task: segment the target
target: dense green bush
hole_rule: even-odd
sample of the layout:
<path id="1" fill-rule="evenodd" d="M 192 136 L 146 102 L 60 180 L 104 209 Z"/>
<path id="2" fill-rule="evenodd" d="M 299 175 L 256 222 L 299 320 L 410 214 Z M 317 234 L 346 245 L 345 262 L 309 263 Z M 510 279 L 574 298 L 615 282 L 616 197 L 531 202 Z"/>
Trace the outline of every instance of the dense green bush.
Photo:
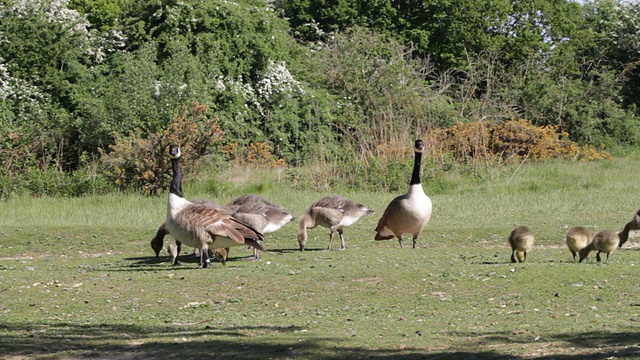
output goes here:
<path id="1" fill-rule="evenodd" d="M 209 115 L 224 133 L 227 161 L 265 166 L 310 166 L 316 184 L 345 184 L 367 188 L 369 182 L 390 189 L 402 182 L 393 180 L 404 162 L 369 162 L 394 145 L 403 147 L 437 129 L 482 121 L 493 124 L 526 117 L 536 126 L 552 126 L 578 144 L 637 146 L 640 141 L 639 86 L 640 5 L 634 2 L 599 0 L 585 2 L 544 0 L 510 1 L 429 1 L 418 4 L 380 0 L 370 1 L 352 0 L 331 4 L 321 1 L 214 1 L 33 0 L 0 2 L 0 158 L 4 172 L 0 176 L 18 185 L 3 185 L 4 190 L 53 188 L 58 172 L 80 177 L 86 157 L 103 160 L 102 174 L 111 182 L 120 177 L 120 188 L 157 193 L 164 181 L 161 163 L 126 167 L 108 156 L 128 142 L 162 145 L 156 141 L 182 113 L 183 107 L 197 102 L 209 106 Z M 308 177 L 291 168 L 291 180 Z M 454 158 L 445 155 L 448 168 L 455 169 Z M 161 150 L 155 150 L 144 158 L 158 158 Z"/>

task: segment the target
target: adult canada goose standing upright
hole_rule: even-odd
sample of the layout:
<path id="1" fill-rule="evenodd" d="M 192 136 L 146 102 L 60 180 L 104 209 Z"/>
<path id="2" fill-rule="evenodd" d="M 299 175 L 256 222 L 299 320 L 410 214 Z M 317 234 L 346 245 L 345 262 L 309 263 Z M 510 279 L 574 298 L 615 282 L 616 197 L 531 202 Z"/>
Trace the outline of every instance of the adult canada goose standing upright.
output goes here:
<path id="1" fill-rule="evenodd" d="M 338 232 L 341 240 L 341 250 L 346 249 L 346 244 L 344 238 L 343 229 L 353 224 L 357 221 L 364 215 L 374 212 L 364 205 L 340 196 L 327 196 L 313 203 L 300 217 L 299 221 L 298 240 L 301 252 L 305 247 L 307 239 L 307 230 L 318 226 L 322 226 L 330 229 L 330 241 L 327 250 L 332 250 L 335 232 Z"/>
<path id="2" fill-rule="evenodd" d="M 274 232 L 294 219 L 293 215 L 288 212 L 281 206 L 267 200 L 257 195 L 251 194 L 247 194 L 234 199 L 225 206 L 231 212 L 233 217 L 248 224 L 255 229 L 264 235 L 270 233 Z M 252 258 L 256 260 L 260 259 L 260 254 L 258 249 L 254 248 L 254 254 Z"/>
<path id="3" fill-rule="evenodd" d="M 410 233 L 413 237 L 413 248 L 417 247 L 418 236 L 429 221 L 432 213 L 432 204 L 431 200 L 424 192 L 420 179 L 420 171 L 422 155 L 424 148 L 424 144 L 422 140 L 416 140 L 414 148 L 414 166 L 408 192 L 405 194 L 397 197 L 391 201 L 380 219 L 376 228 L 375 240 L 387 240 L 395 237 L 398 239 L 400 247 L 403 247 L 402 235 Z"/>
<path id="4" fill-rule="evenodd" d="M 628 240 L 629 236 L 629 232 L 633 230 L 640 230 L 640 210 L 638 210 L 634 215 L 634 217 L 627 223 L 623 229 L 619 234 L 619 237 L 620 241 L 618 247 L 619 249 Z"/>
<path id="5" fill-rule="evenodd" d="M 237 246 L 248 245 L 264 251 L 264 247 L 258 242 L 264 240 L 263 235 L 246 224 L 234 218 L 227 213 L 207 204 L 200 204 L 194 203 L 184 198 L 181 185 L 183 176 L 179 161 L 181 154 L 179 145 L 171 145 L 169 152 L 171 158 L 173 173 L 169 191 L 167 213 L 165 224 L 168 231 L 177 240 L 187 245 L 201 250 L 203 268 L 210 267 L 209 248 L 227 248 Z"/>
<path id="6" fill-rule="evenodd" d="M 150 244 L 157 258 L 159 255 L 163 247 L 165 235 L 169 235 L 169 231 L 166 226 L 165 222 L 158 227 L 156 234 L 151 240 Z M 171 257 L 171 261 L 173 265 L 181 265 L 178 257 L 181 251 L 181 242 L 174 239 L 174 241 L 170 243 L 167 249 Z M 216 259 L 224 264 L 227 258 L 229 249 L 214 249 L 209 251 L 210 256 L 214 255 Z M 218 204 L 207 200 L 200 199 L 192 201 L 195 204 L 205 204 L 214 207 L 218 210 L 226 212 L 230 214 L 229 210 Z M 200 256 L 200 252 L 197 248 L 193 255 Z"/>

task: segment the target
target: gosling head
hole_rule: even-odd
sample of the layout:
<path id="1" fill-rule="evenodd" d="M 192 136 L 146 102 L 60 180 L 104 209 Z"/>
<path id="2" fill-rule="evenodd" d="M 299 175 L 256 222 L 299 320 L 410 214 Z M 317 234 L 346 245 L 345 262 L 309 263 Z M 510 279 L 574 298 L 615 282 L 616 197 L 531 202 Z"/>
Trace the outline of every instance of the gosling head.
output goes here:
<path id="1" fill-rule="evenodd" d="M 579 251 L 579 253 L 580 257 L 579 262 L 581 262 L 588 257 L 588 256 L 591 251 L 591 247 L 589 246 L 587 246 Z"/>
<path id="2" fill-rule="evenodd" d="M 299 233 L 298 236 L 299 247 L 300 251 L 304 251 L 307 238 L 307 236 L 306 231 Z"/>
<path id="3" fill-rule="evenodd" d="M 156 255 L 158 258 L 162 249 L 162 243 L 161 243 L 155 238 L 151 240 L 151 246 Z"/>

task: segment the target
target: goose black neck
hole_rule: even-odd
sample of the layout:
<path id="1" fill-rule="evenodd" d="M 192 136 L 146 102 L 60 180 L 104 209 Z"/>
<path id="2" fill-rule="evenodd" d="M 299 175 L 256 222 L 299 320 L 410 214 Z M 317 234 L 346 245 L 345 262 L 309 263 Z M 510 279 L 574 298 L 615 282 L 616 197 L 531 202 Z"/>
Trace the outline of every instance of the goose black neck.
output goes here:
<path id="1" fill-rule="evenodd" d="M 172 163 L 172 167 L 173 173 L 172 179 L 170 185 L 170 192 L 183 198 L 182 186 L 181 188 L 183 174 L 179 163 L 179 159 L 171 159 Z"/>
<path id="2" fill-rule="evenodd" d="M 420 184 L 420 172 L 422 153 L 420 152 L 415 152 L 414 165 L 410 185 L 413 185 Z"/>

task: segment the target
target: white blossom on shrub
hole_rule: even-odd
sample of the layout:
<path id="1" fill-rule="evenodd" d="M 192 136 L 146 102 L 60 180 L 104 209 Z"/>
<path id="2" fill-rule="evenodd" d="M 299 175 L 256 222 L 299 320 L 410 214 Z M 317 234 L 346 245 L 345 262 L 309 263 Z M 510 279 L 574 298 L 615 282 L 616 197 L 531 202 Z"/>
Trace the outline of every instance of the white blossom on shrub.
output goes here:
<path id="1" fill-rule="evenodd" d="M 26 119 L 35 114 L 41 113 L 47 106 L 50 103 L 48 95 L 43 93 L 35 86 L 24 80 L 12 76 L 2 57 L 0 57 L 0 101 L 11 101 L 15 103 L 18 110 L 15 115 L 20 119 Z"/>
<path id="2" fill-rule="evenodd" d="M 256 85 L 256 91 L 259 96 L 268 102 L 276 96 L 282 94 L 291 98 L 294 95 L 304 95 L 304 90 L 300 82 L 294 79 L 294 78 L 288 70 L 284 61 L 274 61 L 270 60 L 267 70 L 260 81 Z"/>

